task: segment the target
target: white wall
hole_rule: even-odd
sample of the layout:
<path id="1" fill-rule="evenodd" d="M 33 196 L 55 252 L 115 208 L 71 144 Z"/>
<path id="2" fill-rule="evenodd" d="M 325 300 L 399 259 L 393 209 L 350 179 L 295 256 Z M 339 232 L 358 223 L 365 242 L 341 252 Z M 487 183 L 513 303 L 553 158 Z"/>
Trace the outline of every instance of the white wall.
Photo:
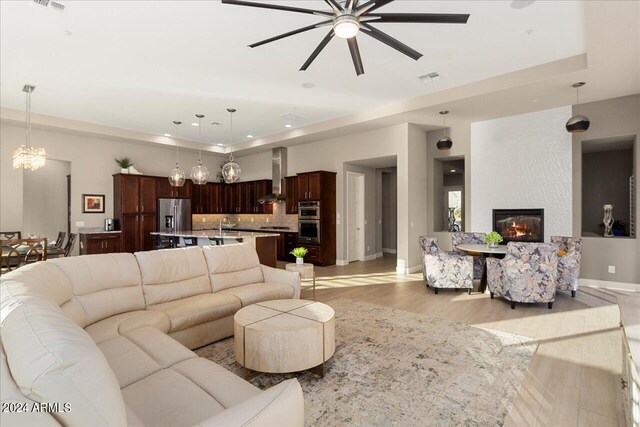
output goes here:
<path id="1" fill-rule="evenodd" d="M 318 170 L 337 172 L 336 206 L 339 219 L 337 226 L 337 262 L 345 261 L 346 257 L 345 229 L 344 224 L 346 204 L 346 172 L 349 163 L 382 157 L 397 156 L 398 193 L 397 200 L 398 222 L 398 265 L 401 272 L 414 271 L 420 268 L 417 238 L 421 231 L 424 235 L 426 220 L 426 136 L 424 131 L 412 125 L 406 123 L 375 130 L 337 137 L 288 148 L 288 175 L 304 172 Z M 236 158 L 243 170 L 243 181 L 249 176 L 258 178 L 271 175 L 270 152 L 244 156 Z M 365 232 L 370 246 L 370 254 L 375 254 L 376 246 L 376 221 L 368 221 Z M 409 209 L 410 197 L 418 211 L 411 213 Z M 375 188 L 375 172 L 371 181 L 371 188 Z M 374 218 L 376 209 L 374 204 L 372 210 Z M 411 221 L 415 226 L 410 230 Z M 415 156 L 410 161 L 409 154 Z M 424 201 L 425 207 L 421 207 Z"/>
<path id="2" fill-rule="evenodd" d="M 48 158 L 71 162 L 71 232 L 77 232 L 76 221 L 83 221 L 86 227 L 103 227 L 105 218 L 113 217 L 113 181 L 112 174 L 120 172 L 113 158 L 126 156 L 131 158 L 139 171 L 149 175 L 164 176 L 175 166 L 175 148 L 156 145 L 135 143 L 124 140 L 109 139 L 76 133 L 68 133 L 58 130 L 35 128 L 32 132 L 33 145 L 45 147 Z M 2 122 L 0 126 L 0 229 L 24 230 L 23 197 L 23 171 L 12 168 L 12 153 L 24 140 L 24 128 Z M 95 194 L 105 194 L 105 214 L 82 214 L 81 197 L 82 193 Z M 181 167 L 188 173 L 197 160 L 197 152 L 180 150 Z M 203 162 L 213 173 L 222 158 L 203 152 Z"/>
<path id="3" fill-rule="evenodd" d="M 492 231 L 492 209 L 527 208 L 543 208 L 545 212 L 545 241 L 552 235 L 572 235 L 572 152 L 571 135 L 565 129 L 565 122 L 571 115 L 571 106 L 558 108 L 471 124 L 471 150 L 470 173 L 473 186 L 471 193 L 471 230 L 476 231 Z"/>
<path id="4" fill-rule="evenodd" d="M 66 161 L 48 160 L 44 166 L 36 171 L 23 170 L 23 211 L 24 215 L 22 232 L 24 237 L 30 234 L 42 237 L 46 237 L 51 241 L 56 240 L 59 231 L 67 232 L 67 176 L 71 171 L 70 163 Z"/>

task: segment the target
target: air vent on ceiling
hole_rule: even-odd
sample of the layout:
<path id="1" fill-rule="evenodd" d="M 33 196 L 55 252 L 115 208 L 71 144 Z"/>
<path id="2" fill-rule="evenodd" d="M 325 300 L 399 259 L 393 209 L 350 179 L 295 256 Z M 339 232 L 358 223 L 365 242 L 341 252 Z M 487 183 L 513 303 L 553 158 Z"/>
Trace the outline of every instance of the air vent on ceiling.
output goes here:
<path id="1" fill-rule="evenodd" d="M 53 10 L 55 10 L 59 12 L 64 12 L 65 8 L 65 6 L 61 3 L 55 1 L 47 0 L 32 0 L 32 2 L 38 5 L 49 8 Z"/>
<path id="2" fill-rule="evenodd" d="M 308 122 L 309 120 L 308 118 L 294 113 L 287 113 L 280 116 L 284 120 L 289 123 L 297 123 Z"/>
<path id="3" fill-rule="evenodd" d="M 422 81 L 423 83 L 427 83 L 439 80 L 442 78 L 437 72 L 432 72 L 425 74 L 418 77 L 418 79 Z"/>

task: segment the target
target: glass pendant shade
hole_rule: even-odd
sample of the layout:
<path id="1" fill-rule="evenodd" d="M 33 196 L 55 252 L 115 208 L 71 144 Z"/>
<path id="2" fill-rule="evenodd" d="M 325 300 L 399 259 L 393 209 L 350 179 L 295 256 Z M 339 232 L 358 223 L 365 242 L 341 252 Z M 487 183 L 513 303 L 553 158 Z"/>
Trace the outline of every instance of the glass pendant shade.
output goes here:
<path id="1" fill-rule="evenodd" d="M 26 143 L 17 148 L 13 154 L 12 163 L 14 169 L 22 169 L 34 171 L 45 165 L 46 161 L 46 152 L 44 148 L 36 147 L 31 147 L 31 93 L 35 90 L 35 86 L 29 85 L 28 84 L 23 87 L 23 91 L 27 93 L 26 106 L 26 116 L 25 125 Z"/>
<path id="2" fill-rule="evenodd" d="M 176 141 L 176 165 L 174 169 L 170 173 L 168 177 L 171 186 L 176 187 L 182 187 L 185 182 L 185 173 L 180 169 L 179 162 L 179 154 L 178 139 L 177 141 L 178 135 L 178 127 L 182 122 L 178 121 L 174 121 L 176 129 L 175 133 Z"/>
<path id="3" fill-rule="evenodd" d="M 190 177 L 194 184 L 199 185 L 205 185 L 207 182 L 210 174 L 206 166 L 203 166 L 201 160 L 199 160 L 197 165 L 192 168 L 190 175 Z"/>
<path id="4" fill-rule="evenodd" d="M 580 133 L 589 130 L 590 122 L 589 118 L 583 115 L 574 115 L 566 122 L 565 126 L 566 130 L 570 133 Z M 576 89 L 576 108 L 579 104 L 579 88 L 585 85 L 585 82 L 577 82 L 571 86 Z"/>
<path id="5" fill-rule="evenodd" d="M 222 173 L 225 183 L 234 183 L 238 181 L 240 177 L 241 171 L 240 167 L 234 160 L 233 155 L 230 155 L 229 160 L 222 168 Z"/>
<path id="6" fill-rule="evenodd" d="M 206 166 L 203 166 L 201 156 L 201 149 L 199 149 L 199 155 L 198 164 L 191 169 L 190 177 L 194 184 L 199 185 L 206 185 L 208 181 L 210 174 Z M 204 115 L 200 114 L 195 114 L 198 119 L 198 126 L 199 132 L 200 148 L 202 144 L 202 130 L 201 121 Z"/>
<path id="7" fill-rule="evenodd" d="M 232 152 L 229 157 L 229 161 L 222 167 L 222 175 L 225 183 L 236 183 L 240 178 L 241 170 L 240 166 L 234 161 L 234 158 Z M 231 107 L 226 110 L 230 113 L 230 138 L 231 146 L 233 143 L 233 114 L 237 111 Z"/>

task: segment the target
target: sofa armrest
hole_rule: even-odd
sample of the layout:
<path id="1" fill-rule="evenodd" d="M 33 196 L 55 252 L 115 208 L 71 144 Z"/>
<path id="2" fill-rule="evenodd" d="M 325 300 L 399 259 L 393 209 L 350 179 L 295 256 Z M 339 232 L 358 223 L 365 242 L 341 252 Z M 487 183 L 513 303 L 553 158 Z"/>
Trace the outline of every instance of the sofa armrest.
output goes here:
<path id="1" fill-rule="evenodd" d="M 293 287 L 294 292 L 293 299 L 300 299 L 301 287 L 301 282 L 299 273 L 278 269 L 263 265 L 261 265 L 264 281 L 268 283 L 281 283 L 288 284 Z"/>
<path id="2" fill-rule="evenodd" d="M 296 379 L 289 379 L 237 405 L 231 407 L 198 424 L 197 427 L 228 427 L 253 426 L 304 427 L 304 401 L 301 386 Z"/>

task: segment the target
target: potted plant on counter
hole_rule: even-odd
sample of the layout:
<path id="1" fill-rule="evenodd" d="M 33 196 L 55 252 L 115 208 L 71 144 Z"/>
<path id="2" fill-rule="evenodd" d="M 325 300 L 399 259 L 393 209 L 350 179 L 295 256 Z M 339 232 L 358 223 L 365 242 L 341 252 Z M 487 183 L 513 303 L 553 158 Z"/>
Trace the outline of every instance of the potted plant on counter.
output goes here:
<path id="1" fill-rule="evenodd" d="M 308 253 L 307 249 L 303 247 L 298 247 L 293 249 L 290 253 L 292 255 L 296 257 L 296 264 L 300 265 L 304 263 L 303 257 Z"/>
<path id="2" fill-rule="evenodd" d="M 484 239 L 485 242 L 489 248 L 497 248 L 499 243 L 503 241 L 503 237 L 498 233 L 496 231 L 492 231 L 485 236 Z"/>

